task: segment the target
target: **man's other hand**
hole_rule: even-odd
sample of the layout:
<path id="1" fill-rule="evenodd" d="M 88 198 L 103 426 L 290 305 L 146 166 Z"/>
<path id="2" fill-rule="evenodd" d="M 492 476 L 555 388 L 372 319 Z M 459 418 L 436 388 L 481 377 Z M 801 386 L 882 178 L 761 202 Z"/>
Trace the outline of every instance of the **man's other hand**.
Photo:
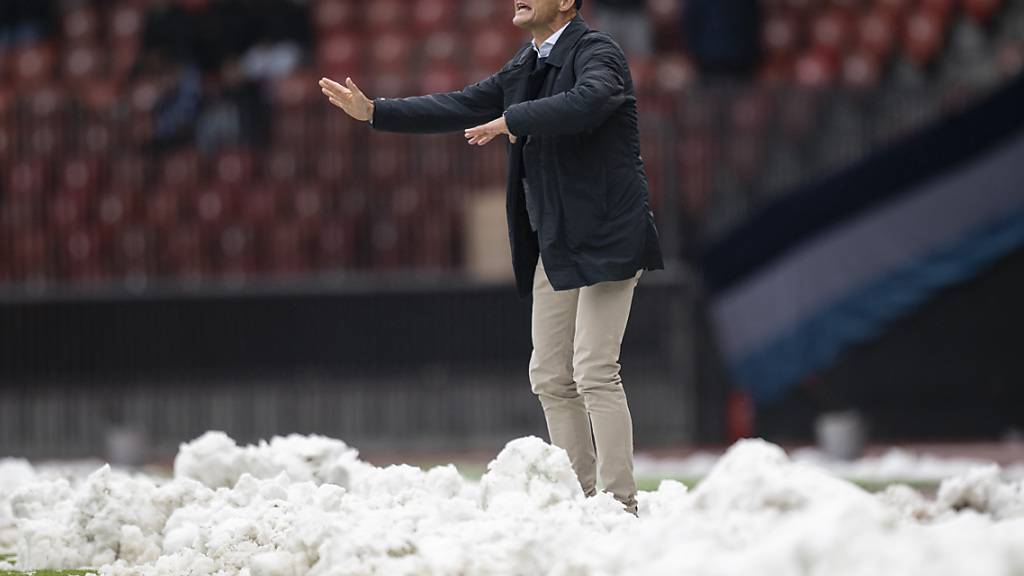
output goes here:
<path id="1" fill-rule="evenodd" d="M 496 137 L 503 134 L 508 135 L 510 142 L 514 144 L 517 138 L 509 132 L 504 115 L 488 123 L 472 128 L 466 130 L 465 135 L 469 144 L 482 146 L 486 144 Z"/>
<path id="2" fill-rule="evenodd" d="M 366 97 L 350 78 L 345 78 L 346 86 L 325 77 L 318 81 L 322 91 L 332 104 L 346 112 L 351 117 L 361 121 L 369 121 L 372 117 L 374 105 L 372 101 Z"/>

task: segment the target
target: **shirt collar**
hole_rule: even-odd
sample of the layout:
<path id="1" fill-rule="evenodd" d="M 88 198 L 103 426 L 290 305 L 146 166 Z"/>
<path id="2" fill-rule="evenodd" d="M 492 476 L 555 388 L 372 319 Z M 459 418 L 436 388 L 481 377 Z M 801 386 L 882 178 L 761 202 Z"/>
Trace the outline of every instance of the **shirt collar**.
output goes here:
<path id="1" fill-rule="evenodd" d="M 553 49 L 558 39 L 572 21 L 571 20 L 545 40 L 539 48 L 536 45 L 536 40 L 531 40 L 531 45 L 538 54 L 538 58 L 547 58 Z"/>

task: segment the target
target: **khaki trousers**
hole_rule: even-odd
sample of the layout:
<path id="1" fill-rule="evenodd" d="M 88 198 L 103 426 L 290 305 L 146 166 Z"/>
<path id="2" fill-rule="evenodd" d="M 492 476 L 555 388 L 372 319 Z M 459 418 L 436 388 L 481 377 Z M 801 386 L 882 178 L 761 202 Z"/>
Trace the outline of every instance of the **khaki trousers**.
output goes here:
<path id="1" fill-rule="evenodd" d="M 532 390 L 538 396 L 545 415 L 551 443 L 566 450 L 585 495 L 595 495 L 598 474 L 603 485 L 629 512 L 636 514 L 636 487 L 633 475 L 633 448 L 632 423 L 620 375 L 619 353 L 631 306 L 633 294 L 643 270 L 628 280 L 603 282 L 573 290 L 554 291 L 539 260 L 533 288 L 532 333 L 533 348 L 529 372 Z"/>

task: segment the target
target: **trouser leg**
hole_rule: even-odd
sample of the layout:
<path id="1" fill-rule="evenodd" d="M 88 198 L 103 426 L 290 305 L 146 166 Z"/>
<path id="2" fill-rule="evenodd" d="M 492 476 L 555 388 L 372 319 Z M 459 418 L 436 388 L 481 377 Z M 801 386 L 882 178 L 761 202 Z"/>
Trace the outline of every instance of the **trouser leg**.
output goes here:
<path id="1" fill-rule="evenodd" d="M 567 451 L 573 468 L 586 495 L 590 496 L 596 493 L 596 462 L 591 426 L 584 401 L 573 380 L 573 346 L 576 324 L 579 289 L 554 292 L 543 269 L 542 263 L 538 262 L 533 289 L 532 333 L 533 351 L 531 356 L 529 373 L 532 390 L 537 394 L 543 409 L 551 443 Z"/>
<path id="2" fill-rule="evenodd" d="M 634 290 L 642 270 L 632 278 L 623 281 L 603 282 L 579 289 L 573 362 L 574 380 L 583 397 L 591 421 L 596 448 L 598 472 L 603 486 L 632 513 L 636 514 L 636 486 L 633 474 L 633 435 L 631 418 L 620 375 L 619 354 L 631 307 Z"/>

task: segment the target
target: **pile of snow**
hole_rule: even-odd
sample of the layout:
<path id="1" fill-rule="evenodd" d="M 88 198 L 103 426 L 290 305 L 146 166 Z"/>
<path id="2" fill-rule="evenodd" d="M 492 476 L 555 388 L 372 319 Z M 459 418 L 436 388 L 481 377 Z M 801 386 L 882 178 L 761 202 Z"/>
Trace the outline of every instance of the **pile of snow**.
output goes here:
<path id="1" fill-rule="evenodd" d="M 13 549 L 16 543 L 15 519 L 10 505 L 9 496 L 22 487 L 33 483 L 36 479 L 36 472 L 27 460 L 6 458 L 0 460 L 0 552 Z"/>
<path id="2" fill-rule="evenodd" d="M 606 493 L 584 498 L 565 452 L 533 437 L 514 440 L 493 460 L 479 483 L 465 481 L 451 465 L 426 470 L 404 465 L 379 468 L 358 460 L 355 451 L 338 441 L 317 437 L 277 438 L 257 446 L 239 447 L 223 434 L 209 434 L 181 448 L 172 480 L 125 475 L 104 466 L 75 486 L 62 479 L 24 483 L 9 500 L 17 522 L 18 569 L 95 567 L 103 575 L 156 575 L 335 576 L 351 574 L 568 574 L 853 575 L 880 573 L 908 575 L 1024 575 L 1024 484 L 1002 478 L 997 468 L 982 468 L 946 481 L 933 502 L 904 486 L 875 496 L 813 465 L 792 461 L 779 447 L 757 440 L 740 441 L 723 456 L 695 490 L 667 480 L 656 491 L 639 493 L 640 519 L 628 514 Z"/>
<path id="3" fill-rule="evenodd" d="M 829 457 L 817 449 L 804 448 L 796 450 L 789 456 L 796 462 L 810 464 L 825 470 L 831 474 L 850 481 L 882 484 L 895 481 L 906 482 L 938 483 L 945 479 L 966 474 L 972 470 L 992 465 L 991 461 L 973 458 L 947 457 L 916 453 L 900 448 L 892 448 L 877 456 L 867 456 L 850 462 Z M 641 455 L 636 456 L 634 470 L 638 477 L 668 477 L 690 479 L 703 478 L 714 468 L 720 457 L 718 453 L 698 452 L 683 458 L 657 458 Z M 1003 468 L 1000 473 L 1003 478 L 1024 479 L 1024 463 Z"/>
<path id="4" fill-rule="evenodd" d="M 245 473 L 260 479 L 272 478 L 285 471 L 292 481 L 310 481 L 348 487 L 352 474 L 365 465 L 358 459 L 358 452 L 341 441 L 320 436 L 300 436 L 274 437 L 269 444 L 263 441 L 254 446 L 239 447 L 232 439 L 222 432 L 210 431 L 191 443 L 182 445 L 174 461 L 174 477 L 179 478 L 191 478 L 213 488 L 234 486 Z"/>

